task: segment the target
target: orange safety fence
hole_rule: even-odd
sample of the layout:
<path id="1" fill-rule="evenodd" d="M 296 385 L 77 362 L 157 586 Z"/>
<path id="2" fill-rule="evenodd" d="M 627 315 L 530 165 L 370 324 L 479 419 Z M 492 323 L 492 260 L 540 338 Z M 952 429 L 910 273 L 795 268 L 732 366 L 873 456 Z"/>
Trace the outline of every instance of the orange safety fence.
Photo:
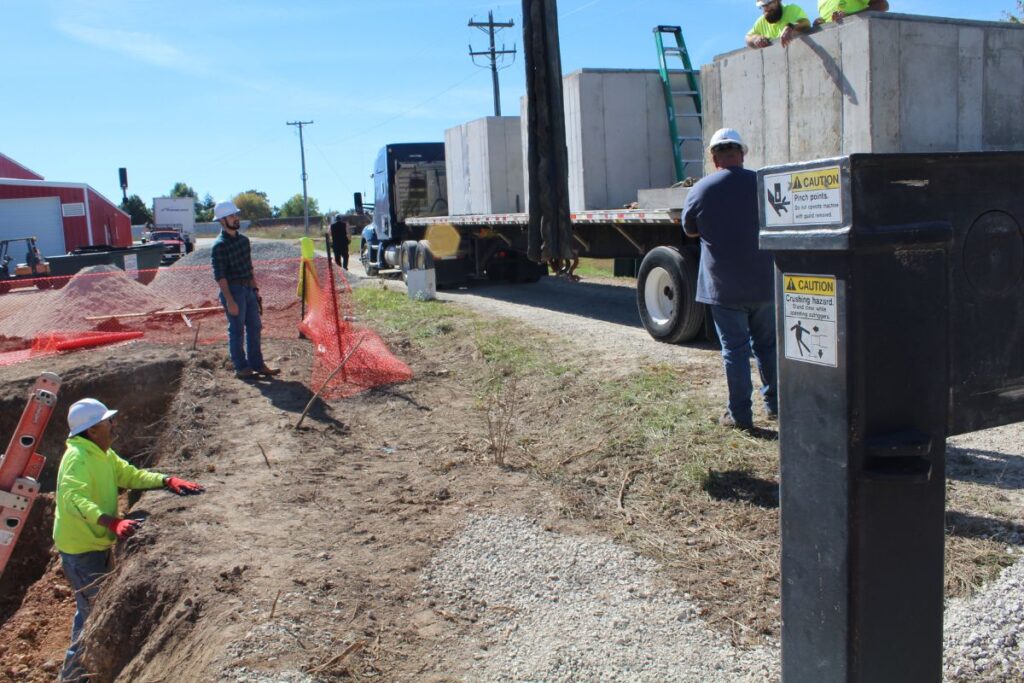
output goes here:
<path id="1" fill-rule="evenodd" d="M 228 323 L 219 299 L 219 289 L 212 277 L 209 248 L 199 249 L 172 266 L 156 270 L 124 271 L 109 265 L 90 267 L 71 277 L 40 278 L 36 287 L 24 280 L 0 296 L 0 366 L 75 350 L 140 338 L 152 343 L 191 344 L 226 343 Z M 329 399 L 349 396 L 372 387 L 408 380 L 412 371 L 390 353 L 381 338 L 370 330 L 353 324 L 351 289 L 341 271 L 330 267 L 324 256 L 303 262 L 297 248 L 287 244 L 252 241 L 254 274 L 263 303 L 263 338 L 295 339 L 301 330 L 313 346 L 314 361 L 309 388 Z M 304 299 L 299 297 L 296 285 L 302 272 L 307 273 Z M 322 386 L 347 356 L 344 367 L 335 374 L 327 387 Z"/>

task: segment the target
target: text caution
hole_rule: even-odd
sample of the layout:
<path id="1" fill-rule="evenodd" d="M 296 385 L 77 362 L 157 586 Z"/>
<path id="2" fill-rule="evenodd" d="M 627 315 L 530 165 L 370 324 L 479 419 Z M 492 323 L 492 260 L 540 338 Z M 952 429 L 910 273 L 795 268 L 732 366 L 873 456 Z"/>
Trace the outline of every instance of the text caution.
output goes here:
<path id="1" fill-rule="evenodd" d="M 765 208 L 765 225 L 770 226 L 809 225 L 839 225 L 843 224 L 842 201 L 842 184 L 839 166 L 827 168 L 768 175 L 764 176 Z"/>
<path id="2" fill-rule="evenodd" d="M 785 322 L 784 331 L 785 339 L 784 348 L 787 359 L 819 365 L 837 367 L 837 311 L 836 278 L 829 276 L 784 273 L 782 277 L 783 291 L 783 311 Z"/>

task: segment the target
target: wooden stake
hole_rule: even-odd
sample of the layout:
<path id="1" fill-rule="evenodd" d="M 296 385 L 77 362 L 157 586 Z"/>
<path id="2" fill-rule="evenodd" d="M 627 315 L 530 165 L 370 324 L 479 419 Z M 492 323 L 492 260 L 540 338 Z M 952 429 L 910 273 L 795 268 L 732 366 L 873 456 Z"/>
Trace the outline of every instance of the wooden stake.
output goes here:
<path id="1" fill-rule="evenodd" d="M 343 652 L 320 665 L 310 670 L 309 673 L 320 673 L 337 664 L 353 653 L 364 648 L 368 643 L 364 639 L 353 643 L 346 648 Z"/>
<path id="2" fill-rule="evenodd" d="M 258 441 L 256 446 L 258 446 L 262 454 L 268 469 L 271 469 L 271 465 L 266 453 L 262 445 Z"/>
<path id="3" fill-rule="evenodd" d="M 201 326 L 201 321 L 197 321 L 194 334 L 192 346 L 192 351 L 196 350 L 198 338 Z"/>
<path id="4" fill-rule="evenodd" d="M 639 469 L 633 469 L 627 471 L 623 479 L 618 496 L 618 508 L 623 514 L 625 516 L 626 524 L 631 525 L 634 523 L 632 517 L 626 510 L 624 506 L 624 499 L 625 493 L 634 476 L 641 470 Z"/>
<path id="5" fill-rule="evenodd" d="M 274 617 L 276 610 L 276 608 L 281 592 L 282 591 L 278 590 L 273 602 L 272 607 L 271 613 L 269 618 L 271 621 Z"/>
<path id="6" fill-rule="evenodd" d="M 366 335 L 365 332 L 358 340 L 356 344 L 349 350 L 339 365 L 328 377 L 320 388 L 316 391 L 307 404 L 294 428 L 298 429 L 301 425 L 308 412 L 313 404 L 333 378 L 345 365 L 352 355 L 360 346 L 365 339 Z"/>
<path id="7" fill-rule="evenodd" d="M 214 312 L 223 310 L 223 306 L 213 306 L 207 307 L 186 309 L 158 311 L 152 312 L 142 312 L 88 316 L 83 319 L 90 321 L 106 320 L 112 318 L 134 318 L 155 316 L 162 315 L 172 315 L 193 314 Z"/>

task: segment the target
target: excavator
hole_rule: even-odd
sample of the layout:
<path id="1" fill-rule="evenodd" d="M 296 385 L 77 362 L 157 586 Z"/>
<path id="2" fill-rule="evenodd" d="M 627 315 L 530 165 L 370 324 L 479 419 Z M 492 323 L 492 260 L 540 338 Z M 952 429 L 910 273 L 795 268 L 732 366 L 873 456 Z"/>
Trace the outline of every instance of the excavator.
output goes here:
<path id="1" fill-rule="evenodd" d="M 37 247 L 35 237 L 20 237 L 0 240 L 0 294 L 4 294 L 17 287 L 30 287 L 34 286 L 40 289 L 47 289 L 53 286 L 53 281 L 47 277 L 50 275 L 50 266 Z M 23 242 L 27 244 L 25 263 L 15 263 L 12 274 L 11 265 L 15 258 L 10 254 L 12 246 Z"/>

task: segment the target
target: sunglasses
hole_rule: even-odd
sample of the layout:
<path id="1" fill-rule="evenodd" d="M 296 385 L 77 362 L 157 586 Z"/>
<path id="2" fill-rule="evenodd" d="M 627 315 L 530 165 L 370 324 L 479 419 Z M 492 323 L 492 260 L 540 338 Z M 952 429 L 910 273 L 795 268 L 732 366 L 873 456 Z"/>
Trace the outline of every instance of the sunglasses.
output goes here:
<path id="1" fill-rule="evenodd" d="M 742 146 L 734 143 L 728 143 L 726 144 L 722 144 L 717 146 L 712 149 L 713 152 L 723 151 L 742 150 Z"/>

